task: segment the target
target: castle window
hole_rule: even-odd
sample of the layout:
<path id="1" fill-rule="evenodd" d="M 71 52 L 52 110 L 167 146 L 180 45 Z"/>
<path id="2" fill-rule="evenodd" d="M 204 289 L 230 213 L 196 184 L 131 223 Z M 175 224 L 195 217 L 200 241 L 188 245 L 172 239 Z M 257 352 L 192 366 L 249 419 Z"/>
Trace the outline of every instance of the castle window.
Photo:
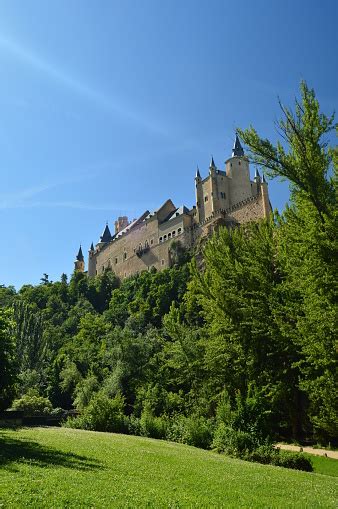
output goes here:
<path id="1" fill-rule="evenodd" d="M 178 228 L 178 233 L 179 235 L 182 231 L 182 228 Z"/>
<path id="2" fill-rule="evenodd" d="M 171 238 L 171 233 L 168 234 L 168 239 Z"/>
<path id="3" fill-rule="evenodd" d="M 241 165 L 241 161 L 239 161 L 239 165 Z"/>
<path id="4" fill-rule="evenodd" d="M 174 237 L 176 235 L 176 231 L 173 231 L 172 233 L 172 237 Z"/>
<path id="5" fill-rule="evenodd" d="M 149 244 L 147 240 L 145 242 L 145 248 L 149 247 Z"/>
<path id="6" fill-rule="evenodd" d="M 127 254 L 128 253 L 124 252 L 124 260 L 128 259 L 127 258 Z"/>
<path id="7" fill-rule="evenodd" d="M 115 258 L 115 264 L 119 263 L 118 262 L 118 258 Z"/>
<path id="8" fill-rule="evenodd" d="M 163 238 L 164 241 L 168 240 L 167 239 L 167 235 L 164 235 Z"/>
<path id="9" fill-rule="evenodd" d="M 205 196 L 204 199 L 205 202 L 209 201 L 208 200 L 208 196 Z"/>
<path id="10" fill-rule="evenodd" d="M 127 273 L 125 271 L 124 276 L 125 277 L 127 277 Z"/>
<path id="11" fill-rule="evenodd" d="M 150 240 L 150 245 L 153 245 L 153 239 Z"/>
<path id="12" fill-rule="evenodd" d="M 163 238 L 161 236 L 159 239 L 160 244 L 163 240 Z"/>
<path id="13" fill-rule="evenodd" d="M 161 260 L 161 264 L 163 267 L 164 263 L 164 259 Z"/>
<path id="14" fill-rule="evenodd" d="M 226 196 L 224 192 L 220 192 L 220 195 L 223 200 L 224 198 L 225 200 Z"/>

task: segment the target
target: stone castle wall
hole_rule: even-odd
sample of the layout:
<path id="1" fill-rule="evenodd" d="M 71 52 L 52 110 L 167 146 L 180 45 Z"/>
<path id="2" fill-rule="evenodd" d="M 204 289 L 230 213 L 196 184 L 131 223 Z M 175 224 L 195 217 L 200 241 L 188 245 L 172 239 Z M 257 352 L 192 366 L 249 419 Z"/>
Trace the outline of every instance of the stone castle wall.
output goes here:
<path id="1" fill-rule="evenodd" d="M 164 226 L 160 224 L 157 219 L 147 221 L 108 244 L 96 254 L 92 255 L 95 261 L 95 274 L 99 274 L 109 267 L 121 278 L 129 277 L 131 275 L 144 270 L 149 270 L 153 267 L 158 270 L 171 266 L 170 251 L 170 247 L 173 241 L 179 240 L 184 246 L 191 247 L 191 219 L 181 216 L 175 220 L 171 221 L 169 226 L 166 222 Z"/>
<path id="2" fill-rule="evenodd" d="M 200 241 L 211 235 L 214 230 L 220 226 L 232 227 L 236 225 L 259 220 L 268 216 L 271 212 L 267 184 L 256 174 L 254 181 L 250 181 L 249 160 L 244 156 L 235 155 L 226 161 L 225 171 L 217 170 L 212 159 L 207 178 L 202 179 L 198 171 L 195 179 L 196 197 L 196 205 L 190 210 L 184 207 L 177 209 L 171 200 L 167 200 L 160 209 L 151 214 L 147 212 L 136 222 L 128 225 L 126 217 L 119 218 L 115 225 L 118 233 L 114 239 L 108 242 L 99 242 L 94 251 L 90 251 L 88 275 L 92 276 L 102 273 L 108 266 L 121 278 L 128 277 L 136 273 L 153 268 L 160 270 L 171 266 L 170 245 L 177 239 L 187 248 L 198 245 Z"/>

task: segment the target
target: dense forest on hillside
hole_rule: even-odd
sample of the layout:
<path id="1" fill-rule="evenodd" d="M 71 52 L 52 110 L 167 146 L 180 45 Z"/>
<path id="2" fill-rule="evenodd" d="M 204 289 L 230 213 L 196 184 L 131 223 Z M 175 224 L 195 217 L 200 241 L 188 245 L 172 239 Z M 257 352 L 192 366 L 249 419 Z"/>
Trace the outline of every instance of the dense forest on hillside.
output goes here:
<path id="1" fill-rule="evenodd" d="M 60 281 L 50 282 L 46 275 L 38 286 L 25 285 L 18 292 L 12 287 L 0 287 L 0 408 L 19 408 L 42 405 L 44 411 L 57 412 L 57 408 L 79 410 L 79 417 L 68 421 L 69 426 L 118 431 L 172 439 L 221 450 L 233 439 L 231 429 L 246 443 L 253 437 L 260 443 L 267 439 L 309 439 L 333 443 L 338 434 L 335 394 L 335 334 L 336 232 L 335 180 L 338 158 L 337 148 L 327 146 L 326 135 L 335 127 L 333 118 L 321 114 L 314 92 L 302 83 L 300 100 L 293 111 L 282 106 L 282 119 L 278 124 L 282 142 L 276 146 L 261 138 L 253 128 L 238 131 L 253 163 L 262 168 L 267 176 L 288 179 L 291 190 L 290 204 L 282 214 L 274 213 L 268 220 L 229 230 L 221 227 L 202 248 L 197 263 L 194 253 L 181 254 L 174 266 L 161 272 L 144 272 L 120 282 L 109 269 L 92 280 L 78 271 L 68 280 L 63 274 Z"/>

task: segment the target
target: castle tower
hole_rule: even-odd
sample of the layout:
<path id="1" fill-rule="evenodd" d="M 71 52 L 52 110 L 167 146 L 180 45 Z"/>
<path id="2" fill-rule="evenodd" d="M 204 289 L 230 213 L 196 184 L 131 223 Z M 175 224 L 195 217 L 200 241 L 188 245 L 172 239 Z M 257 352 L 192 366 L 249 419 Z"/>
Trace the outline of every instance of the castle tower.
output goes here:
<path id="1" fill-rule="evenodd" d="M 210 201 L 209 214 L 207 215 L 211 215 L 218 207 L 218 203 L 217 196 L 218 192 L 217 179 L 217 169 L 213 158 L 212 156 L 211 162 L 209 167 L 210 191 Z"/>
<path id="2" fill-rule="evenodd" d="M 254 178 L 254 182 L 256 185 L 256 191 L 257 195 L 260 194 L 261 190 L 261 177 L 258 169 L 256 167 L 255 172 Z"/>
<path id="3" fill-rule="evenodd" d="M 101 236 L 100 235 L 100 240 L 96 246 L 97 249 L 100 249 L 106 244 L 112 240 L 112 236 L 107 222 L 104 230 Z"/>
<path id="4" fill-rule="evenodd" d="M 226 166 L 226 175 L 231 181 L 230 206 L 235 205 L 248 198 L 252 195 L 249 168 L 249 160 L 245 155 L 239 139 L 237 133 L 236 134 L 234 145 L 232 151 L 232 157 L 225 162 Z"/>
<path id="5" fill-rule="evenodd" d="M 198 169 L 195 177 L 196 199 L 197 218 L 197 222 L 202 222 L 206 219 L 210 217 L 217 208 L 218 186 L 218 171 L 215 163 L 212 156 L 209 168 L 209 176 L 202 180 Z"/>
<path id="6" fill-rule="evenodd" d="M 129 224 L 128 217 L 126 216 L 120 216 L 115 222 L 115 234 L 116 234 L 123 230 Z"/>
<path id="7" fill-rule="evenodd" d="M 197 167 L 195 178 L 195 187 L 196 207 L 196 219 L 197 223 L 198 223 L 205 218 L 201 218 L 201 206 L 203 202 L 203 196 L 202 181 L 200 173 L 198 166 Z"/>
<path id="8" fill-rule="evenodd" d="M 84 272 L 85 267 L 81 244 L 80 247 L 74 263 L 75 268 L 74 269 L 75 271 L 80 272 Z"/>
<path id="9" fill-rule="evenodd" d="M 269 217 L 270 213 L 272 212 L 268 191 L 268 185 L 265 178 L 264 173 L 263 174 L 262 179 L 260 184 L 263 204 L 263 210 L 264 216 L 265 218 Z"/>
<path id="10" fill-rule="evenodd" d="M 92 243 L 89 250 L 88 255 L 88 276 L 90 277 L 94 277 L 96 274 L 96 262 L 95 251 L 93 243 Z"/>

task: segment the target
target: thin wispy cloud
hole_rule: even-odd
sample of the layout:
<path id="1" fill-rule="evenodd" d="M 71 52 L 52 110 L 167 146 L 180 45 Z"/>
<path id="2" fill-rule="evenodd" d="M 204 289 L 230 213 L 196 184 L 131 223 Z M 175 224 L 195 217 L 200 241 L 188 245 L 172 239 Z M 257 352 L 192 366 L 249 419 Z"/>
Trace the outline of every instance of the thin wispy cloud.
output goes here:
<path id="1" fill-rule="evenodd" d="M 96 173 L 90 174 L 74 175 L 60 179 L 51 181 L 28 187 L 29 188 L 19 189 L 5 193 L 0 193 L 0 209 L 26 208 L 35 207 L 40 202 L 31 202 L 30 200 L 37 196 L 54 189 L 60 187 L 71 184 L 74 184 L 89 179 L 96 178 Z"/>
<path id="2" fill-rule="evenodd" d="M 96 90 L 88 85 L 83 81 L 71 75 L 59 67 L 45 60 L 26 46 L 11 38 L 0 34 L 0 50 L 9 53 L 18 60 L 57 83 L 71 90 L 82 97 L 86 98 L 107 110 L 127 121 L 136 125 L 141 126 L 154 133 L 167 136 L 169 134 L 166 128 L 157 121 L 139 113 L 126 104 L 122 104 L 122 100 L 118 100 L 106 95 L 100 91 Z"/>
<path id="3" fill-rule="evenodd" d="M 121 206 L 116 206 L 116 203 L 112 204 L 101 204 L 89 203 L 78 201 L 31 201 L 27 202 L 21 201 L 16 201 L 9 203 L 4 203 L 0 202 L 0 209 L 5 209 L 16 208 L 14 209 L 23 208 L 62 208 L 83 210 L 96 211 L 102 211 L 119 212 L 123 209 L 125 209 L 125 204 L 121 204 Z"/>

